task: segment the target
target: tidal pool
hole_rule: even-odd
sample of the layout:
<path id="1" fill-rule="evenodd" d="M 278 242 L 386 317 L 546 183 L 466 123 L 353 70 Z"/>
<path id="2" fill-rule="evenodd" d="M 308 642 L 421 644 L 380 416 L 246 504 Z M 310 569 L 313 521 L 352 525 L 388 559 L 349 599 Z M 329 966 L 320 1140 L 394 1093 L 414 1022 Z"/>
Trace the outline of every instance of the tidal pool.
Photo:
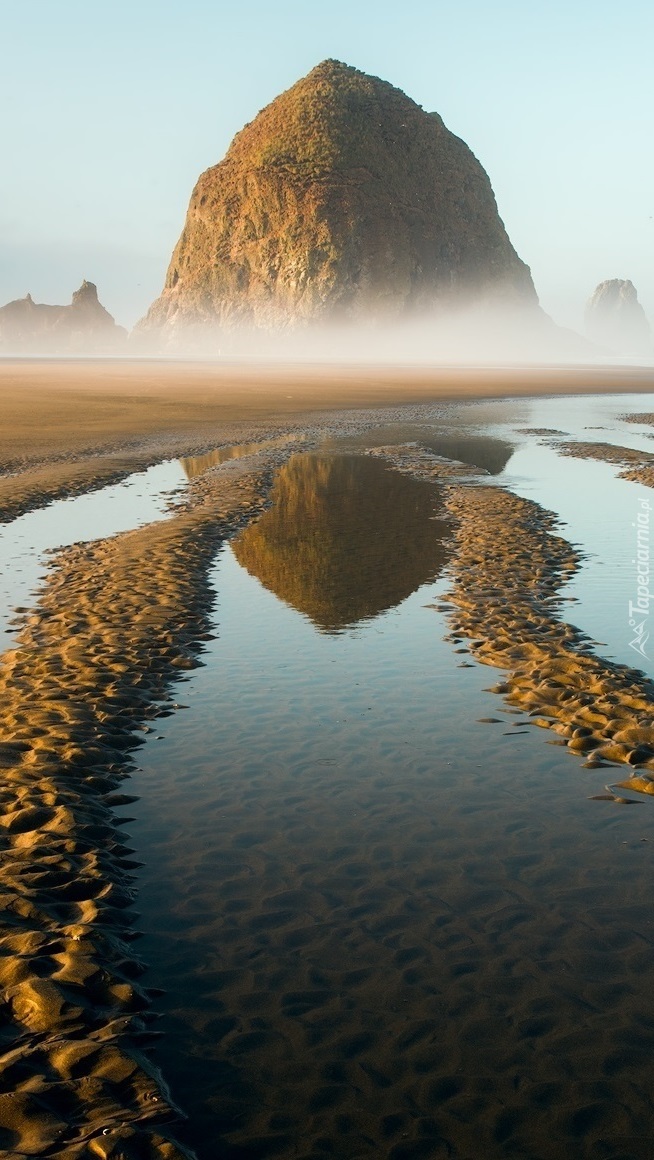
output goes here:
<path id="1" fill-rule="evenodd" d="M 148 740 L 132 783 L 142 802 L 129 806 L 131 843 L 145 864 L 138 877 L 146 982 L 164 989 L 158 1062 L 190 1119 L 184 1137 L 202 1157 L 418 1157 L 646 1157 L 654 1145 L 649 1107 L 654 1011 L 649 971 L 654 930 L 646 889 L 654 840 L 650 800 L 629 809 L 589 799 L 602 790 L 602 778 L 488 690 L 499 674 L 472 661 L 464 645 L 443 640 L 448 624 L 438 606 L 447 590 L 448 528 L 439 509 L 439 492 L 356 453 L 351 439 L 340 450 L 294 457 L 278 474 L 274 507 L 219 554 L 214 573 L 216 639 L 179 695 L 189 708 L 166 721 L 161 740 Z M 618 527 L 643 489 L 616 479 L 611 467 L 562 458 L 539 438 L 517 434 L 504 417 L 492 430 L 489 450 L 496 481 L 563 512 L 567 534 L 590 554 L 570 587 L 569 619 L 610 639 L 609 651 L 633 665 L 623 613 L 631 576 Z M 475 433 L 474 406 L 454 410 L 446 437 L 483 455 L 490 408 L 486 403 L 483 430 Z M 573 429 L 574 405 L 535 403 L 539 426 Z M 621 428 L 602 399 L 594 417 Z M 389 443 L 389 428 L 363 442 Z M 602 517 L 590 519 L 587 497 Z"/>
<path id="2" fill-rule="evenodd" d="M 585 552 L 584 565 L 564 590 L 563 615 L 599 641 L 597 652 L 651 671 L 651 660 L 634 654 L 627 612 L 634 585 L 634 523 L 646 488 L 617 479 L 614 466 L 562 457 L 548 439 L 520 429 L 558 429 L 570 436 L 651 448 L 649 431 L 621 422 L 619 414 L 651 408 L 643 395 L 454 405 L 445 409 L 413 408 L 397 421 L 293 457 L 277 474 L 272 508 L 219 553 L 210 579 L 216 591 L 215 634 L 198 669 L 175 690 L 186 709 L 164 720 L 138 754 L 128 830 L 141 867 L 137 883 L 146 985 L 165 989 L 156 1002 L 163 1034 L 154 1056 L 189 1119 L 183 1136 L 203 1160 L 444 1157 L 537 1160 L 648 1160 L 654 1149 L 651 1102 L 654 1013 L 650 971 L 654 928 L 647 888 L 652 869 L 654 801 L 627 808 L 589 798 L 602 792 L 604 772 L 590 769 L 490 690 L 499 673 L 473 661 L 463 642 L 445 641 L 450 535 L 439 488 L 396 473 L 364 449 L 412 439 L 488 471 L 484 482 L 508 487 L 560 513 L 562 533 Z M 186 460 L 161 480 L 160 516 L 166 491 L 239 451 L 222 449 L 206 461 Z M 47 547 L 87 536 L 83 527 L 44 529 Z M 108 504 L 109 523 L 89 527 L 89 537 L 124 527 Z"/>
<path id="3" fill-rule="evenodd" d="M 449 526 L 437 516 L 439 492 L 428 483 L 393 472 L 377 459 L 324 453 L 295 456 L 278 471 L 272 497 L 272 508 L 234 540 L 233 550 L 238 562 L 267 589 L 310 619 L 319 630 L 337 632 L 369 620 L 398 605 L 423 584 L 438 575 L 444 564 Z"/>
<path id="4" fill-rule="evenodd" d="M 35 602 L 34 592 L 48 562 L 46 552 L 75 543 L 110 536 L 167 517 L 172 492 L 185 485 L 187 477 L 179 460 L 165 462 L 129 476 L 123 481 L 86 494 L 52 502 L 46 507 L 29 512 L 5 525 L 0 525 L 0 653 L 12 644 L 9 623 L 14 606 L 32 606 Z"/>

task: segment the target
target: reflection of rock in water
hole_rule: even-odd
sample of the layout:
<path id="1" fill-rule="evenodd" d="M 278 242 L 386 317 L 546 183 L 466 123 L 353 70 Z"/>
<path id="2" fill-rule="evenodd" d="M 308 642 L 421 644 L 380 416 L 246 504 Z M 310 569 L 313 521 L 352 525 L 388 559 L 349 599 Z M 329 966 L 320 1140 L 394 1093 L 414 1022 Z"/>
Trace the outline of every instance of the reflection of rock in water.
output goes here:
<path id="1" fill-rule="evenodd" d="M 263 451 L 286 446 L 292 442 L 303 442 L 305 438 L 301 433 L 292 433 L 283 436 L 258 442 L 233 445 L 218 448 L 204 454 L 181 458 L 179 461 L 188 479 L 191 480 L 200 476 L 210 469 L 231 460 L 243 458 Z"/>
<path id="2" fill-rule="evenodd" d="M 201 455 L 184 457 L 179 461 L 188 479 L 191 480 L 202 475 L 208 470 L 230 460 L 241 458 L 252 454 L 260 449 L 259 444 L 245 444 L 241 445 L 219 448 Z"/>
<path id="3" fill-rule="evenodd" d="M 358 447 L 372 448 L 389 445 L 417 443 L 437 455 L 474 466 L 492 475 L 501 474 L 514 451 L 514 446 L 508 442 L 482 435 L 470 435 L 463 431 L 445 433 L 429 424 L 420 425 L 401 423 L 377 428 L 371 433 L 355 437 L 348 442 L 352 450 Z M 507 410 L 507 419 L 515 421 L 515 412 Z M 499 421 L 494 413 L 487 416 L 489 422 Z M 341 439 L 340 444 L 347 445 L 347 441 Z"/>
<path id="4" fill-rule="evenodd" d="M 373 458 L 317 454 L 294 456 L 278 473 L 273 494 L 273 507 L 256 523 L 247 528 L 232 544 L 239 563 L 282 600 L 308 615 L 321 630 L 334 631 L 379 614 L 401 602 L 416 588 L 437 576 L 447 559 L 443 540 L 449 531 L 446 522 L 432 519 L 438 493 L 434 485 L 394 473 Z"/>
<path id="5" fill-rule="evenodd" d="M 426 448 L 443 457 L 470 464 L 495 475 L 502 472 L 513 453 L 513 446 L 501 440 L 481 436 L 477 437 L 464 435 L 438 436 L 432 437 L 426 433 L 421 435 L 420 441 Z"/>

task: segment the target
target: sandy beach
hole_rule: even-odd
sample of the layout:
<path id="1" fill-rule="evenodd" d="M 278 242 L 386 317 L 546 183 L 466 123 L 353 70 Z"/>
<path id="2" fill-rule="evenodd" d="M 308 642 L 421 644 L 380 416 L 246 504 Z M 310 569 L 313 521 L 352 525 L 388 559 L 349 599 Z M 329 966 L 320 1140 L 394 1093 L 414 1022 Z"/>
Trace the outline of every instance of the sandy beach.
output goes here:
<path id="1" fill-rule="evenodd" d="M 654 388 L 654 370 L 640 367 L 450 368 L 280 365 L 276 367 L 138 360 L 1 360 L 0 365 L 0 462 L 6 470 L 13 464 L 41 463 L 65 456 L 79 456 L 130 449 L 150 439 L 197 440 L 219 425 L 268 422 L 274 417 L 291 421 L 300 413 L 323 412 L 335 409 L 370 408 L 437 400 L 521 397 L 538 395 L 652 392 Z"/>
<path id="2" fill-rule="evenodd" d="M 286 431 L 300 430 L 314 419 L 322 422 L 329 411 L 372 409 L 432 401 L 608 392 L 648 392 L 654 389 L 654 374 L 650 368 L 579 367 L 427 370 L 419 367 L 250 366 L 141 360 L 0 360 L 0 519 L 6 520 L 51 500 L 101 487 L 166 458 L 203 453 L 219 444 L 269 438 Z"/>
<path id="3" fill-rule="evenodd" d="M 16 643 L 1 659 L 2 889 L 5 913 L 0 937 L 1 981 L 8 1014 L 1 1056 L 0 1141 L 8 1155 L 176 1157 L 185 1153 L 168 1135 L 179 1115 L 158 1069 L 148 1059 L 151 995 L 137 983 L 144 967 L 133 953 L 134 852 L 122 842 L 114 809 L 130 803 L 123 784 L 135 764 L 130 754 L 156 719 L 177 709 L 172 693 L 176 678 L 200 664 L 204 643 L 211 638 L 209 569 L 218 546 L 262 513 L 269 502 L 274 473 L 297 449 L 292 436 L 315 439 L 315 430 L 345 430 L 354 411 L 360 426 L 405 404 L 451 399 L 654 390 L 651 371 L 448 372 L 279 369 L 274 371 L 165 364 L 23 362 L 0 366 L 0 510 L 5 520 L 57 498 L 101 487 L 167 457 L 200 455 L 228 443 L 292 437 L 284 448 L 235 459 L 197 476 L 165 522 L 59 551 L 49 561 L 48 578 L 34 606 L 16 609 Z M 445 602 L 453 644 L 468 657 L 503 672 L 495 691 L 556 737 L 596 775 L 598 795 L 612 777 L 621 780 L 605 798 L 621 804 L 619 785 L 644 796 L 654 792 L 654 687 L 641 672 L 593 656 L 583 633 L 562 620 L 557 591 L 580 565 L 579 554 L 559 535 L 553 515 L 502 488 L 487 487 L 475 466 L 445 460 L 413 446 L 375 448 L 390 468 L 442 486 L 452 533 L 451 589 Z M 445 1155 L 447 1151 L 405 1150 L 398 1144 L 392 1156 Z M 570 453 L 602 455 L 600 443 Z M 360 1049 L 347 1041 L 342 1050 L 353 1057 Z"/>

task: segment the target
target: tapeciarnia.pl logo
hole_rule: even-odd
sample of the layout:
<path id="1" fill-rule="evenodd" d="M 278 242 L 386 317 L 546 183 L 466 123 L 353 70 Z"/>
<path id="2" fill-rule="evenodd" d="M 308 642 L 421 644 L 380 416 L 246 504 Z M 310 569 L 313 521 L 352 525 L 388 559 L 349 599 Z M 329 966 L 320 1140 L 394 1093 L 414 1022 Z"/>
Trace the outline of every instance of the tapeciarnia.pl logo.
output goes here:
<path id="1" fill-rule="evenodd" d="M 636 565 L 637 597 L 635 602 L 630 599 L 628 615 L 630 628 L 634 631 L 634 637 L 628 645 L 647 659 L 646 645 L 650 635 L 646 626 L 653 597 L 649 590 L 650 580 L 650 517 L 651 511 L 649 499 L 639 499 L 640 510 L 637 514 L 636 521 L 632 526 L 636 529 L 636 556 L 631 562 Z"/>

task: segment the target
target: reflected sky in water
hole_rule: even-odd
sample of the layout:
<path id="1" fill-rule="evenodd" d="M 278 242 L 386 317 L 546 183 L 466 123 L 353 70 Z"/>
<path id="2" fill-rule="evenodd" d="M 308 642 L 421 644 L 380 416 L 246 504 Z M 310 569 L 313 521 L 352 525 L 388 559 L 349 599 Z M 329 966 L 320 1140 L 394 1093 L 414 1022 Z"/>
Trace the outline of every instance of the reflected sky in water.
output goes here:
<path id="1" fill-rule="evenodd" d="M 121 482 L 84 495 L 56 501 L 43 508 L 30 512 L 0 527 L 0 652 L 13 643 L 7 628 L 13 606 L 31 606 L 36 602 L 33 594 L 48 562 L 45 553 L 55 548 L 111 536 L 167 517 L 171 493 L 187 482 L 179 461 L 171 460 L 134 474 Z"/>

